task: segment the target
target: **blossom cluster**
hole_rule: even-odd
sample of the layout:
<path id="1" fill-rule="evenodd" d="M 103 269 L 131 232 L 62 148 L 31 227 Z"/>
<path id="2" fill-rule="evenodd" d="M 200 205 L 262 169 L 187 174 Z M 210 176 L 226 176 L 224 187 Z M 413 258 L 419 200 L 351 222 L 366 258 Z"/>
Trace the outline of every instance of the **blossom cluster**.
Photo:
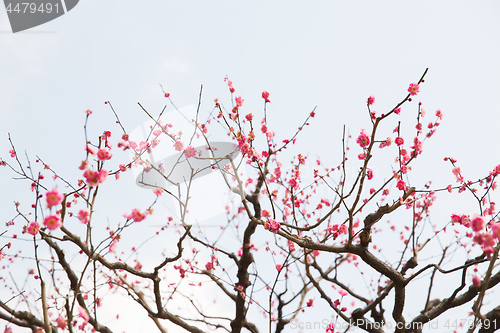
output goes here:
<path id="1" fill-rule="evenodd" d="M 269 220 L 265 222 L 264 226 L 265 230 L 268 230 L 274 233 L 277 233 L 281 227 L 280 222 L 277 221 L 271 218 Z"/>
<path id="2" fill-rule="evenodd" d="M 216 120 L 228 128 L 228 134 L 235 142 L 244 159 L 256 172 L 238 183 L 244 184 L 245 198 L 264 198 L 258 227 L 270 231 L 275 242 L 274 247 L 271 241 L 266 242 L 266 249 L 272 256 L 276 276 L 284 275 L 285 279 L 296 272 L 296 266 L 289 258 L 303 258 L 317 263 L 322 250 L 303 250 L 294 237 L 326 244 L 333 241 L 342 244 L 357 242 L 360 237 L 360 213 L 370 207 L 365 205 L 378 195 L 381 201 L 390 200 L 390 194 L 396 194 L 391 203 L 396 209 L 400 205 L 412 210 L 413 228 L 429 214 L 429 210 L 435 199 L 435 192 L 430 189 L 430 183 L 425 185 L 425 189 L 408 195 L 410 162 L 422 153 L 424 141 L 435 133 L 443 112 L 436 111 L 436 121 L 429 123 L 427 135 L 423 135 L 425 125 L 419 120 L 426 114 L 420 107 L 416 127 L 411 126 L 412 135 L 406 137 L 398 125 L 393 131 L 395 135 L 378 139 L 377 123 L 385 118 L 384 114 L 377 118 L 375 111 L 369 110 L 376 98 L 372 95 L 366 101 L 373 126 L 371 130 L 361 129 L 355 143 L 363 149 L 357 156 L 364 166 L 356 170 L 358 177 L 352 189 L 346 188 L 350 177 L 345 177 L 331 182 L 330 175 L 346 165 L 347 157 L 338 165 L 324 167 L 318 158 L 313 181 L 306 183 L 307 173 L 304 166 L 308 157 L 301 154 L 294 155 L 289 166 L 278 160 L 278 154 L 295 143 L 296 136 L 307 123 L 307 119 L 315 115 L 313 110 L 295 135 L 282 141 L 277 138 L 266 115 L 257 127 L 252 112 L 242 116 L 245 101 L 242 96 L 233 96 L 235 89 L 232 82 L 226 79 L 231 94 L 232 108 L 226 110 L 216 98 L 215 108 L 219 113 Z M 187 159 L 202 155 L 195 147 L 182 141 L 182 133 L 173 133 L 171 124 L 164 125 L 159 121 L 151 129 L 151 135 L 147 141 L 136 142 L 131 140 L 128 134 L 123 134 L 117 147 L 134 153 L 135 161 L 125 165 L 121 164 L 115 172 L 103 169 L 113 157 L 110 132 L 106 131 L 101 137 L 99 148 L 88 143 L 85 148 L 87 159 L 81 163 L 84 181 L 80 179 L 80 188 L 74 196 L 91 196 L 110 174 L 117 176 L 133 166 L 140 165 L 149 170 L 155 166 L 141 157 L 145 152 L 151 153 L 164 137 L 172 141 L 172 148 Z M 495 222 L 495 203 L 482 200 L 481 205 L 481 215 L 474 216 L 453 214 L 450 221 L 471 229 L 470 237 L 488 253 L 493 252 L 493 248 L 500 239 L 500 222 Z M 193 249 L 193 259 L 185 259 L 185 252 L 173 266 L 182 279 L 195 272 L 217 277 L 216 273 L 230 274 L 218 260 L 216 242 L 212 243 L 208 236 L 201 243 L 212 250 L 211 257 L 196 258 L 196 249 Z M 35 237 L 44 225 L 49 231 L 62 227 L 61 209 L 71 207 L 71 202 L 66 203 L 66 197 L 55 188 L 45 193 L 46 205 L 50 212 L 42 223 L 35 221 L 29 223 L 24 230 Z M 377 189 L 375 176 L 382 180 L 385 176 L 370 164 L 375 143 L 379 143 L 378 147 L 394 153 L 396 165 L 388 174 L 389 180 Z M 145 210 L 131 207 L 123 216 L 127 219 L 125 227 L 145 220 L 153 212 L 151 206 Z M 238 229 L 238 218 L 250 210 L 239 201 L 233 208 L 226 206 L 227 216 Z M 116 251 L 121 235 L 120 231 L 107 228 L 108 250 L 121 260 Z M 68 214 L 77 218 L 81 223 L 88 225 L 92 219 L 93 204 L 87 203 L 87 207 Z M 411 236 L 416 234 L 410 223 L 401 223 L 400 239 L 407 245 L 411 242 Z M 452 159 L 453 167 L 452 172 L 461 188 L 471 188 L 471 182 L 465 180 L 456 162 Z M 341 304 L 349 292 L 340 289 L 340 298 L 332 300 L 331 305 L 338 314 L 349 309 Z M 350 253 L 341 253 L 335 264 L 347 263 L 358 267 L 357 256 Z M 500 164 L 480 184 L 494 189 L 494 178 L 500 174 Z M 239 249 L 238 256 L 243 257 L 249 250 L 258 251 L 250 240 Z M 238 295 L 245 299 L 248 286 L 235 282 L 233 286 Z M 337 197 L 327 197 L 318 191 L 320 185 L 327 185 Z M 408 88 L 408 97 L 417 95 L 421 89 L 418 83 L 412 83 Z M 348 209 L 350 217 L 335 223 L 335 214 L 340 213 L 344 208 Z M 124 285 L 127 275 L 109 279 L 109 285 Z M 85 325 L 90 320 L 86 308 L 79 307 L 78 312 Z M 68 323 L 63 315 L 54 321 L 59 328 L 67 329 Z M 236 178 L 239 174 L 237 167 L 226 165 L 223 169 Z M 357 191 L 357 199 L 351 210 L 346 198 Z M 270 93 L 266 91 L 262 93 L 265 113 L 268 107 Z M 303 299 L 306 305 L 302 311 L 314 306 L 314 298 L 307 300 L 304 295 Z M 196 124 L 196 131 L 207 134 L 207 126 Z M 160 188 L 154 188 L 155 200 L 165 191 Z M 473 286 L 482 284 L 478 276 L 473 276 Z M 253 301 L 257 288 L 253 288 L 247 302 Z M 89 167 L 89 156 L 95 159 L 96 167 Z M 134 269 L 141 270 L 143 265 L 136 259 Z M 333 333 L 335 327 L 331 323 L 325 331 Z M 401 108 L 396 107 L 390 113 L 401 114 Z M 381 231 L 379 224 L 370 231 L 374 233 Z M 368 192 L 365 184 L 370 184 L 369 197 L 361 197 Z M 372 243 L 373 249 L 381 251 L 379 244 Z M 260 185 L 260 192 L 249 190 Z M 38 191 L 36 180 L 31 189 Z M 138 275 L 130 268 L 126 273 Z M 263 142 L 264 150 L 256 147 Z M 288 235 L 286 239 L 274 234 Z M 194 238 L 193 233 L 183 237 Z M 272 284 L 265 283 L 268 291 Z M 17 156 L 12 149 L 11 156 Z M 225 250 L 218 253 L 232 253 Z M 279 261 L 280 254 L 285 259 Z M 446 188 L 451 192 L 452 185 Z M 397 225 L 390 228 L 396 230 Z"/>

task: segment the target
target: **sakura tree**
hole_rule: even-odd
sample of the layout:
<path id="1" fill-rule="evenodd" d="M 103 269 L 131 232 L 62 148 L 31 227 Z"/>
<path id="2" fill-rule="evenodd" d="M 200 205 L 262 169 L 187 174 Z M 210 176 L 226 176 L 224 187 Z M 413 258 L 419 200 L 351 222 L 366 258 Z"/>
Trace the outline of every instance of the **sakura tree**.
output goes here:
<path id="1" fill-rule="evenodd" d="M 433 112 L 431 121 L 425 126 L 423 103 L 414 101 L 423 85 L 427 69 L 419 80 L 402 90 L 405 96 L 390 109 L 380 115 L 374 111 L 375 97 L 367 97 L 366 106 L 371 128 L 356 128 L 354 140 L 345 128 L 336 128 L 343 154 L 335 165 L 326 165 L 306 151 L 296 151 L 297 142 L 311 135 L 316 110 L 305 113 L 297 131 L 285 140 L 278 139 L 267 116 L 271 110 L 270 92 L 262 92 L 263 111 L 250 113 L 230 80 L 225 79 L 231 95 L 227 103 L 217 100 L 208 107 L 199 102 L 187 133 L 163 115 L 166 109 L 176 109 L 168 93 L 163 92 L 169 104 L 158 113 L 139 106 L 152 120 L 143 139 L 138 139 L 124 125 L 110 102 L 105 102 L 116 117 L 116 125 L 95 138 L 87 138 L 87 127 L 92 127 L 92 110 L 85 111 L 85 141 L 82 160 L 74 161 L 74 170 L 54 170 L 43 157 L 22 156 L 9 136 L 12 149 L 0 163 L 26 191 L 26 197 L 16 199 L 2 232 L 0 315 L 6 331 L 59 332 L 115 332 L 120 325 L 120 304 L 135 303 L 138 309 L 133 316 L 135 321 L 151 321 L 159 331 L 216 332 L 264 332 L 315 331 L 420 332 L 433 330 L 432 322 L 462 308 L 470 316 L 440 323 L 449 331 L 494 332 L 500 323 L 500 309 L 490 291 L 500 282 L 497 260 L 500 247 L 500 224 L 493 200 L 500 163 L 490 173 L 472 181 L 461 172 L 459 161 L 444 155 L 457 182 L 441 188 L 420 180 L 429 170 L 414 162 L 420 160 L 444 116 L 440 110 Z M 207 174 L 214 175 L 224 184 L 228 201 L 221 207 L 226 213 L 216 216 L 217 228 L 204 228 L 200 220 L 189 218 L 190 212 L 205 213 L 192 202 L 195 179 Z M 458 205 L 446 220 L 429 219 L 438 195 L 443 197 L 457 191 L 477 205 L 475 211 L 462 211 Z M 132 174 L 139 187 L 133 187 L 135 199 L 122 206 L 115 199 Z M 155 160 L 154 155 L 164 144 L 175 150 L 168 162 Z M 211 134 L 222 131 L 231 145 L 212 141 Z M 175 214 L 165 209 L 167 197 L 176 207 Z M 203 109 L 210 110 L 208 118 L 201 119 Z"/>

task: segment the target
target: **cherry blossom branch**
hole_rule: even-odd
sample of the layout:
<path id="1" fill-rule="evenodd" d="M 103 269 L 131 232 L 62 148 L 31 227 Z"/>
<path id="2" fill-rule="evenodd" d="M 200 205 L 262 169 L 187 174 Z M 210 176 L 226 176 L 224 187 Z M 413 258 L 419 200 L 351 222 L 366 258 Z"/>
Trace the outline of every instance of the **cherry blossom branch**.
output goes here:
<path id="1" fill-rule="evenodd" d="M 73 192 L 70 192 L 65 195 L 67 196 L 71 195 L 75 193 L 79 193 L 86 187 L 83 187 L 83 186 L 78 189 L 73 186 L 72 184 L 67 181 L 62 177 L 59 176 L 48 164 L 44 163 L 42 159 L 37 155 L 36 154 L 36 158 L 44 165 L 44 169 L 49 170 L 55 176 L 63 182 L 70 188 L 73 189 Z M 83 196 L 82 199 L 86 201 L 88 203 L 86 199 Z M 43 187 L 42 187 L 42 188 L 46 189 Z"/>
<path id="2" fill-rule="evenodd" d="M 470 301 L 477 296 L 480 291 L 481 287 L 477 287 L 473 285 L 470 286 L 468 290 L 461 295 L 457 296 L 458 292 L 465 287 L 465 277 L 466 269 L 464 267 L 462 277 L 462 284 L 454 291 L 452 295 L 448 298 L 443 299 L 440 303 L 436 305 L 431 309 L 415 317 L 409 325 L 409 327 L 415 328 L 419 324 L 424 324 L 437 317 L 446 311 L 450 309 L 464 304 Z M 486 290 L 491 289 L 500 282 L 500 272 L 498 272 L 492 276 L 486 286 Z M 410 329 L 405 333 L 416 333 L 416 329 Z"/>
<path id="3" fill-rule="evenodd" d="M 58 262 L 64 270 L 70 282 L 70 287 L 75 294 L 75 298 L 80 306 L 86 311 L 89 316 L 89 323 L 98 331 L 105 333 L 111 333 L 112 331 L 107 327 L 98 323 L 94 317 L 90 316 L 84 300 L 80 290 L 80 281 L 67 261 L 65 257 L 64 251 L 60 249 L 61 248 L 41 231 L 42 238 L 56 253 L 58 258 Z M 71 314 L 73 311 L 71 308 Z"/>
<path id="4" fill-rule="evenodd" d="M 0 307 L 11 315 L 0 312 L 0 319 L 3 319 L 18 326 L 31 328 L 33 332 L 39 327 L 45 327 L 45 323 L 39 319 L 34 316 L 31 312 L 23 311 L 17 311 L 12 309 L 7 306 L 4 302 L 0 301 Z M 57 328 L 51 324 L 51 329 L 56 332 Z"/>
<path id="5" fill-rule="evenodd" d="M 434 279 L 436 272 L 439 269 L 436 267 L 435 266 L 432 272 L 429 281 L 429 285 L 427 294 L 427 298 L 424 305 L 424 311 L 426 311 L 427 310 L 429 306 L 431 293 L 434 281 Z M 449 247 L 445 247 L 441 256 L 441 258 L 437 265 L 439 267 L 445 259 L 446 253 Z"/>
<path id="6" fill-rule="evenodd" d="M 319 273 L 322 278 L 337 285 L 344 290 L 348 292 L 348 294 L 361 301 L 367 304 L 367 305 L 373 302 L 364 297 L 358 294 L 352 290 L 348 286 L 341 282 L 335 277 L 332 278 L 328 275 L 334 268 L 336 271 L 337 267 L 331 267 L 325 272 L 321 269 L 320 265 L 314 260 L 310 265 L 316 269 Z"/>
<path id="7" fill-rule="evenodd" d="M 405 284 L 407 284 L 424 272 L 431 268 L 435 268 L 435 269 L 443 274 L 447 274 L 455 272 L 461 270 L 463 270 L 471 266 L 488 261 L 489 260 L 485 259 L 485 255 L 484 253 L 479 256 L 473 259 L 467 260 L 463 265 L 455 267 L 451 269 L 447 270 L 442 269 L 438 264 L 429 264 L 413 274 L 405 280 Z"/>
<path id="8" fill-rule="evenodd" d="M 500 327 L 500 306 L 498 306 L 490 311 L 484 316 L 484 320 L 481 321 L 481 327 L 478 333 L 493 333 L 499 329 Z"/>
<path id="9" fill-rule="evenodd" d="M 106 104 L 108 104 L 112 111 L 115 116 L 116 120 L 117 120 L 116 123 L 118 123 L 122 130 L 125 135 L 127 133 L 120 120 L 112 105 L 110 101 L 106 101 Z"/>
<path id="10" fill-rule="evenodd" d="M 52 328 L 50 324 L 48 311 L 47 300 L 46 289 L 45 282 L 41 273 L 40 266 L 40 262 L 38 256 L 38 246 L 36 242 L 36 238 L 34 236 L 33 239 L 34 251 L 35 257 L 35 261 L 40 281 L 41 298 L 43 315 L 44 324 L 44 328 L 47 333 L 52 333 Z"/>
<path id="11" fill-rule="evenodd" d="M 473 306 L 474 314 L 474 321 L 473 325 L 469 328 L 468 333 L 473 333 L 480 319 L 482 322 L 484 319 L 480 311 L 482 306 L 486 288 L 491 277 L 492 272 L 499 253 L 500 247 L 500 243 L 495 249 L 491 259 L 483 282 L 482 283 L 480 292 L 476 301 Z"/>
<path id="12" fill-rule="evenodd" d="M 148 305 L 143 292 L 139 290 L 132 284 L 128 282 L 122 277 L 118 275 L 117 275 L 122 283 L 126 285 L 128 289 L 127 288 L 127 292 L 131 295 L 130 290 L 132 290 L 137 298 L 137 299 L 134 300 L 139 303 L 148 313 L 148 315 L 153 321 L 161 333 L 167 333 L 167 331 L 163 326 L 158 319 L 158 318 L 153 315 L 154 311 L 152 311 Z"/>
<path id="13" fill-rule="evenodd" d="M 275 278 L 269 294 L 268 304 L 269 304 L 268 312 L 269 318 L 269 331 L 271 331 L 272 321 L 272 317 L 271 313 L 272 307 L 272 299 L 273 295 L 275 292 L 276 285 L 277 283 L 282 270 L 287 268 L 286 267 L 286 263 L 291 255 L 289 254 L 288 254 L 284 261 L 284 263 L 282 264 L 280 269 L 278 269 L 278 273 Z M 284 305 L 282 303 L 280 295 L 282 295 L 283 294 L 278 294 L 277 296 L 279 301 L 278 312 L 278 320 L 281 321 L 282 315 L 282 308 Z M 278 331 L 277 327 L 277 332 L 281 330 L 284 326 L 286 324 L 282 323 L 281 322 L 282 327 Z M 278 323 L 278 327 L 280 326 L 280 323 Z"/>
<path id="14" fill-rule="evenodd" d="M 225 294 L 234 301 L 236 301 L 237 295 L 232 293 L 225 287 L 220 278 L 210 272 L 206 270 L 202 271 L 202 274 L 207 275 L 224 293 Z"/>
<path id="15" fill-rule="evenodd" d="M 404 103 L 410 99 L 411 95 L 410 93 L 400 102 L 388 113 L 378 118 L 384 119 L 393 113 L 394 113 L 396 109 L 403 105 Z M 425 82 L 424 79 L 428 71 L 428 68 L 426 68 L 420 79 L 419 79 L 417 83 L 420 84 L 424 82 Z"/>

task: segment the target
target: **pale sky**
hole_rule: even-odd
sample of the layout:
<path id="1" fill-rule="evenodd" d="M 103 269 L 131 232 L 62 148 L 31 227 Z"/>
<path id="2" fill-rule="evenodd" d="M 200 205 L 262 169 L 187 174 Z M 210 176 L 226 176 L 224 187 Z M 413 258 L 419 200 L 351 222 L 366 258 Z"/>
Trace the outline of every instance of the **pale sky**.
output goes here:
<path id="1" fill-rule="evenodd" d="M 137 101 L 158 115 L 165 102 L 159 83 L 169 92 L 174 103 L 180 107 L 197 103 L 200 85 L 204 85 L 203 102 L 210 110 L 214 98 L 228 99 L 227 85 L 222 81 L 226 75 L 233 81 L 237 94 L 244 97 L 246 110 L 256 113 L 262 109 L 261 91 L 268 90 L 272 102 L 268 107 L 269 120 L 280 138 L 289 136 L 315 106 L 317 115 L 296 148 L 334 165 L 340 161 L 342 128 L 344 124 L 354 136 L 370 124 L 366 109 L 366 98 L 371 95 L 377 97 L 373 109 L 380 113 L 386 112 L 404 97 L 409 83 L 416 82 L 428 66 L 429 72 L 414 103 L 405 110 L 414 113 L 418 100 L 431 116 L 439 108 L 445 116 L 436 134 L 424 147 L 424 155 L 413 178 L 416 183 L 431 179 L 438 186 L 445 186 L 454 181 L 450 165 L 441 160 L 446 156 L 457 158 L 464 174 L 474 181 L 500 163 L 498 144 L 498 126 L 500 122 L 500 1 L 259 1 L 173 1 L 83 0 L 70 12 L 46 24 L 15 34 L 11 32 L 6 12 L 0 8 L 0 156 L 7 160 L 10 147 L 6 135 L 10 133 L 18 151 L 27 150 L 32 159 L 37 154 L 52 166 L 73 176 L 78 174 L 77 166 L 83 157 L 85 109 L 94 110 L 89 127 L 90 138 L 108 130 L 118 134 L 119 128 L 104 101 L 111 101 L 128 132 L 148 119 L 137 105 Z M 2 224 L 14 216 L 12 202 L 26 197 L 29 184 L 13 183 L 7 170 L 0 170 Z M 440 213 L 436 203 L 435 212 L 445 217 L 455 208 L 448 207 Z M 424 123 L 434 120 L 430 115 Z"/>

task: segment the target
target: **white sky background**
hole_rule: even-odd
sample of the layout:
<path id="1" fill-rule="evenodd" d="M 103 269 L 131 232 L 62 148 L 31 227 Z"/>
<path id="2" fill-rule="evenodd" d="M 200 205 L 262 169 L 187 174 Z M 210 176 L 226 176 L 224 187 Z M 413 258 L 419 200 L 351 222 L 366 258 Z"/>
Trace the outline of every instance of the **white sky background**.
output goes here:
<path id="1" fill-rule="evenodd" d="M 89 122 L 89 139 L 109 129 L 117 136 L 120 131 L 104 101 L 111 101 L 129 132 L 148 118 L 137 106 L 138 101 L 157 115 L 165 102 L 158 84 L 162 84 L 178 107 L 197 102 L 200 85 L 204 85 L 203 102 L 211 109 L 214 98 L 228 99 L 228 91 L 223 79 L 227 74 L 234 83 L 237 94 L 245 98 L 244 111 L 259 114 L 262 108 L 261 91 L 268 90 L 272 103 L 268 106 L 270 125 L 281 139 L 291 135 L 313 107 L 317 106 L 317 114 L 306 134 L 299 138 L 300 152 L 318 154 L 326 164 L 336 165 L 341 159 L 340 140 L 344 123 L 353 135 L 370 125 L 365 102 L 369 94 L 377 97 L 373 109 L 380 113 L 386 112 L 404 97 L 409 83 L 417 81 L 427 66 L 429 72 L 417 98 L 405 111 L 415 114 L 417 102 L 422 101 L 428 115 L 423 124 L 433 121 L 436 108 L 443 110 L 444 118 L 436 134 L 424 147 L 424 158 L 410 177 L 417 182 L 432 179 L 437 186 L 446 186 L 454 181 L 450 165 L 441 161 L 444 156 L 456 157 L 466 177 L 473 180 L 484 175 L 500 162 L 498 142 L 500 75 L 500 2 L 494 1 L 331 1 L 216 1 L 154 2 L 85 0 L 63 17 L 24 32 L 11 34 L 6 12 L 0 9 L 0 157 L 8 159 L 7 132 L 11 134 L 18 150 L 41 156 L 51 166 L 70 175 L 78 175 L 77 167 L 84 156 L 83 121 L 86 108 L 95 111 Z M 1 223 L 13 217 L 12 201 L 27 193 L 29 184 L 13 183 L 9 172 L 1 171 L 0 176 Z M 450 206 L 440 211 L 438 200 L 432 212 L 446 219 L 458 207 Z M 132 202 L 136 194 L 130 193 Z"/>

